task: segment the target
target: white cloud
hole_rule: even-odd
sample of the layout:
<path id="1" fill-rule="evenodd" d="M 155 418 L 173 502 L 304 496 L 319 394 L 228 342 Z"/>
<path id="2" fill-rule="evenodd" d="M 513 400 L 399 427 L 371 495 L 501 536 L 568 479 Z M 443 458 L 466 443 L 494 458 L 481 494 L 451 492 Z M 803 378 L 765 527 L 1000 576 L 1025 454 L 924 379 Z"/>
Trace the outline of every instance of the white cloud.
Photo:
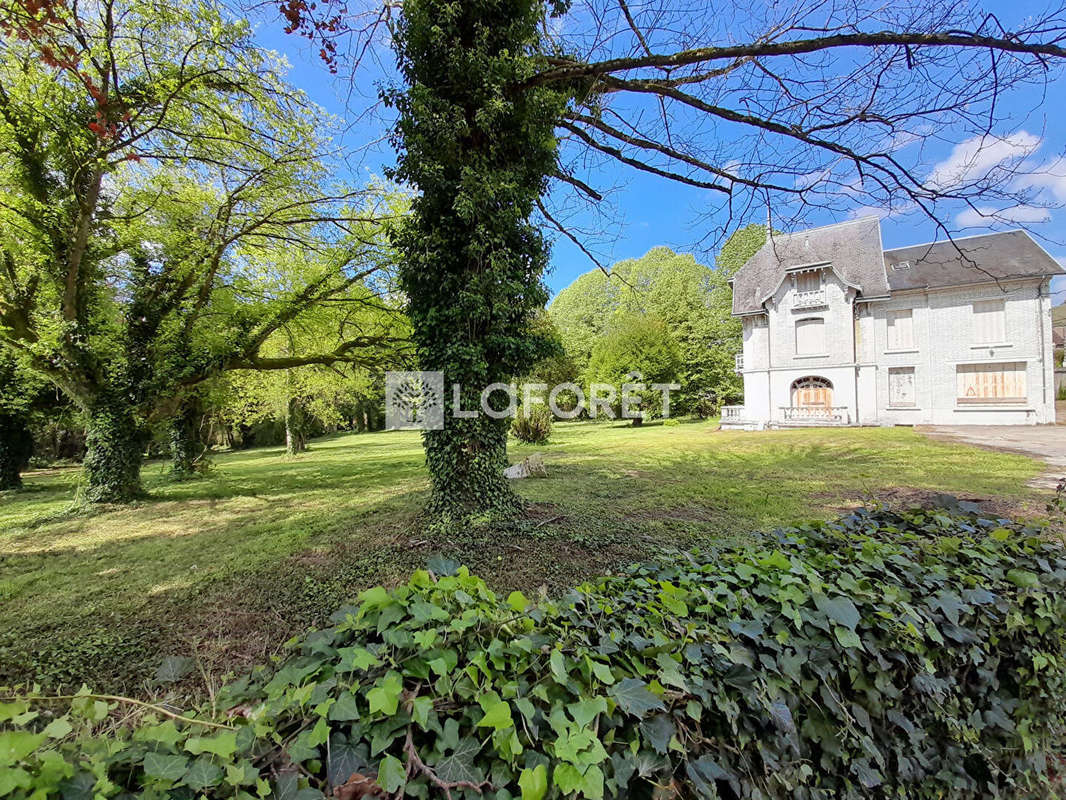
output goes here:
<path id="1" fill-rule="evenodd" d="M 979 227 L 988 227 L 998 223 L 1015 223 L 1028 224 L 1046 222 L 1051 219 L 1051 213 L 1049 209 L 1041 207 L 1024 205 L 1001 209 L 987 206 L 967 209 L 956 217 L 956 222 L 960 228 Z"/>
<path id="2" fill-rule="evenodd" d="M 1060 157 L 1036 167 L 1016 177 L 1015 185 L 1019 188 L 1046 191 L 1059 202 L 1066 203 L 1066 158 Z"/>
<path id="3" fill-rule="evenodd" d="M 989 136 L 974 137 L 955 146 L 948 158 L 934 166 L 927 180 L 928 185 L 943 191 L 971 184 L 1001 169 L 1010 169 L 1034 154 L 1042 144 L 1041 138 L 1023 130 L 1004 138 Z"/>
<path id="4" fill-rule="evenodd" d="M 865 205 L 851 210 L 849 213 L 849 219 L 858 219 L 866 217 L 875 216 L 882 220 L 892 215 L 893 210 L 886 207 Z"/>

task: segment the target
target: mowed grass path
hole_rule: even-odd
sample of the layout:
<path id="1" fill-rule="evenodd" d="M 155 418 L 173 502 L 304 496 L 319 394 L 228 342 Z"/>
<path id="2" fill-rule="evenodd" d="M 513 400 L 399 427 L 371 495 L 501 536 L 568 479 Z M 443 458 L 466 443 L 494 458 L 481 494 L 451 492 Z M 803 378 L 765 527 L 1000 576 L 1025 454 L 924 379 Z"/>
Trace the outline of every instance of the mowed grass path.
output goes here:
<path id="1" fill-rule="evenodd" d="M 548 446 L 511 445 L 511 460 L 540 451 L 551 476 L 519 483 L 531 505 L 528 517 L 512 525 L 440 536 L 421 532 L 417 519 L 428 485 L 419 435 L 409 432 L 344 435 L 313 441 L 311 451 L 291 460 L 280 447 L 219 455 L 209 476 L 182 484 L 168 481 L 164 464 L 149 464 L 144 471 L 149 497 L 131 506 L 88 511 L 71 509 L 80 474 L 75 468 L 28 474 L 23 492 L 0 494 L 0 683 L 36 678 L 55 685 L 89 680 L 97 686 L 128 689 L 142 684 L 165 655 L 198 655 L 208 674 L 262 659 L 288 637 L 314 623 L 369 584 L 394 583 L 437 553 L 459 558 L 501 589 L 560 590 L 590 575 L 651 555 L 663 547 L 700 545 L 834 512 L 867 499 L 907 500 L 936 491 L 991 499 L 1035 512 L 1041 505 L 1024 483 L 1041 469 L 1032 459 L 928 440 L 908 429 L 802 430 L 758 433 L 722 432 L 711 422 L 635 428 L 619 424 L 560 424 Z"/>

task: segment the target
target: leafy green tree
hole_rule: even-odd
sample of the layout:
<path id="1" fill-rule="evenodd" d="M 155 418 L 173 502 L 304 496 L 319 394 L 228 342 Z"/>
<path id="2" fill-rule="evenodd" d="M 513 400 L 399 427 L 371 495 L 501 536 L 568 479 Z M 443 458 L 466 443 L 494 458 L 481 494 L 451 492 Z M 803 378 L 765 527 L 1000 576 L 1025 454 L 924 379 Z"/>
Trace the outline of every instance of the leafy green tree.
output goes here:
<path id="1" fill-rule="evenodd" d="M 594 345 L 586 371 L 586 383 L 590 385 L 587 396 L 591 397 L 591 383 L 609 384 L 620 389 L 614 404 L 616 414 L 621 412 L 621 391 L 624 384 L 645 384 L 643 389 L 632 392 L 632 397 L 639 398 L 641 415 L 633 418 L 633 425 L 640 425 L 644 419 L 652 417 L 659 413 L 663 396 L 660 390 L 652 389 L 651 384 L 670 384 L 678 382 L 683 369 L 683 358 L 681 350 L 668 322 L 655 316 L 630 312 L 616 316 L 607 333 Z"/>
<path id="2" fill-rule="evenodd" d="M 613 266 L 609 275 L 597 270 L 586 273 L 557 295 L 550 307 L 550 314 L 559 330 L 565 350 L 582 367 L 587 365 L 597 345 L 619 319 L 641 314 L 654 316 L 668 325 L 681 353 L 681 368 L 676 376 L 683 388 L 676 398 L 677 410 L 695 410 L 702 395 L 710 394 L 718 398 L 739 395 L 740 387 L 733 368 L 733 357 L 740 347 L 740 324 L 731 317 L 731 294 L 725 273 L 703 266 L 690 254 L 678 254 L 666 247 L 656 247 L 640 258 L 621 261 Z"/>
<path id="3" fill-rule="evenodd" d="M 102 5 L 4 3 L 2 13 L 5 46 L 0 56 L 0 347 L 19 353 L 24 363 L 59 386 L 85 413 L 87 422 L 86 497 L 89 501 L 124 501 L 140 492 L 140 465 L 150 420 L 175 413 L 186 390 L 228 369 L 274 369 L 377 358 L 385 339 L 359 333 L 330 350 L 264 356 L 262 348 L 278 330 L 324 302 L 365 302 L 386 256 L 379 240 L 380 189 L 364 192 L 331 189 L 320 111 L 284 82 L 276 58 L 255 45 L 248 22 L 231 19 L 211 3 L 176 5 L 106 0 Z"/>

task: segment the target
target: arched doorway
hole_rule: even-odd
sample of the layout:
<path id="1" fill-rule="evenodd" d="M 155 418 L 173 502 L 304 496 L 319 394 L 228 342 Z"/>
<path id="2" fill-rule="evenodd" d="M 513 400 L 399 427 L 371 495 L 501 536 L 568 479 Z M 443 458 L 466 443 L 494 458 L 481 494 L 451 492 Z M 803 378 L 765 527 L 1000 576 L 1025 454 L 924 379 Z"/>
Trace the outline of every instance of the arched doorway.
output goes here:
<path id="1" fill-rule="evenodd" d="M 833 405 L 833 384 L 825 378 L 814 376 L 809 376 L 798 379 L 791 384 L 791 404 L 793 408 L 798 408 L 829 411 Z"/>

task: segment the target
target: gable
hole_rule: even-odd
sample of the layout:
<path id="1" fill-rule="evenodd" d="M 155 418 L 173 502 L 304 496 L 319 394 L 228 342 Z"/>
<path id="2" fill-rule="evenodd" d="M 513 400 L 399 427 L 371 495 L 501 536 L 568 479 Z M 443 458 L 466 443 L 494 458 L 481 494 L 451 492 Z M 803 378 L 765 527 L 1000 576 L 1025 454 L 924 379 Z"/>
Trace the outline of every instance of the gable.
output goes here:
<path id="1" fill-rule="evenodd" d="M 888 296 L 889 291 L 882 252 L 879 220 L 874 217 L 788 234 L 770 236 L 762 247 L 735 275 L 733 281 L 733 314 L 757 313 L 763 310 L 763 304 L 779 287 L 789 271 L 797 267 L 823 265 L 829 266 L 842 282 L 852 286 L 865 298 Z"/>

